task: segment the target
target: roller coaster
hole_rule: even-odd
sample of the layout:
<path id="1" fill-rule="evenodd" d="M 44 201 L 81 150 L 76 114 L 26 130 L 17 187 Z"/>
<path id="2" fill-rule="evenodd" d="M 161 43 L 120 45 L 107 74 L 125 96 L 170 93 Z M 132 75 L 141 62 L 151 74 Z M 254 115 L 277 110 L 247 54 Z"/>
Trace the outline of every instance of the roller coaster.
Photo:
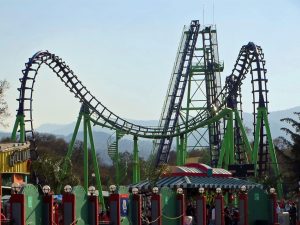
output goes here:
<path id="1" fill-rule="evenodd" d="M 181 165 L 185 163 L 186 153 L 190 148 L 188 141 L 191 137 L 195 137 L 197 141 L 193 148 L 197 145 L 202 146 L 205 139 L 211 155 L 211 165 L 215 167 L 222 167 L 227 168 L 232 165 L 254 164 L 255 175 L 259 177 L 269 174 L 272 169 L 272 173 L 278 176 L 279 172 L 268 120 L 268 95 L 265 61 L 263 52 L 261 47 L 250 42 L 242 47 L 230 75 L 226 77 L 225 86 L 221 85 L 220 73 L 224 67 L 223 63 L 219 61 L 217 35 L 215 26 L 201 26 L 198 20 L 193 20 L 189 25 L 184 27 L 160 119 L 157 127 L 147 127 L 132 123 L 115 114 L 93 95 L 63 60 L 56 55 L 48 51 L 40 51 L 33 55 L 26 64 L 20 79 L 21 85 L 19 89 L 18 107 L 16 119 L 12 134 L 12 140 L 16 141 L 19 136 L 20 143 L 30 139 L 35 149 L 35 142 L 33 120 L 33 92 L 36 79 L 40 68 L 43 64 L 49 67 L 65 85 L 68 90 L 81 102 L 84 108 L 80 112 L 89 123 L 85 127 L 86 132 L 92 133 L 90 123 L 117 131 L 119 139 L 122 135 L 133 135 L 135 142 L 139 138 L 146 138 L 155 140 L 153 153 L 156 157 L 153 163 L 156 167 L 168 163 L 169 154 L 172 147 L 173 138 L 177 138 L 177 164 Z M 242 103 L 242 85 L 247 75 L 251 76 L 253 111 L 254 142 L 252 147 L 249 141 L 242 120 L 243 116 Z M 76 125 L 77 131 L 81 118 Z M 278 191 L 282 190 L 279 184 Z M 113 157 L 116 153 L 111 151 Z M 69 150 L 68 157 L 72 154 Z"/>

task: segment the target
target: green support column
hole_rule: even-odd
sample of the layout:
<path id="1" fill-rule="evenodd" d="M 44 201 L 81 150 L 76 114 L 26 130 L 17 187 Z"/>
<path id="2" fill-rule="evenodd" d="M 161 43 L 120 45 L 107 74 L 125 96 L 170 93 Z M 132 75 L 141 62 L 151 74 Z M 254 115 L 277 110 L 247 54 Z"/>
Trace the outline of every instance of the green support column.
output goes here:
<path id="1" fill-rule="evenodd" d="M 234 110 L 235 115 L 235 119 L 237 120 L 239 127 L 242 133 L 242 137 L 246 148 L 246 153 L 247 153 L 246 155 L 249 162 L 251 160 L 252 150 L 251 146 L 248 139 L 244 126 L 237 110 Z"/>
<path id="2" fill-rule="evenodd" d="M 88 135 L 87 131 L 88 117 L 87 119 L 85 115 L 84 118 L 84 138 L 83 142 L 84 154 L 84 172 L 83 170 L 84 174 L 84 188 L 87 193 L 88 190 L 88 142 L 87 135 Z"/>
<path id="3" fill-rule="evenodd" d="M 180 144 L 181 146 L 180 137 L 178 136 L 176 136 L 176 164 L 177 166 L 180 165 L 180 158 L 181 152 L 181 148 Z M 178 133 L 178 129 L 177 127 L 177 131 Z"/>
<path id="4" fill-rule="evenodd" d="M 185 141 L 185 135 L 180 135 L 181 149 L 181 165 L 184 165 L 186 161 L 187 153 L 185 146 L 184 147 Z"/>
<path id="5" fill-rule="evenodd" d="M 228 121 L 227 121 L 228 123 L 228 127 L 227 125 L 228 131 L 228 146 L 229 160 L 229 164 L 233 164 L 235 160 L 234 157 L 234 138 L 233 121 L 233 112 L 232 110 L 229 114 Z"/>
<path id="6" fill-rule="evenodd" d="M 270 156 L 272 161 L 272 168 L 276 176 L 279 176 L 280 174 L 279 168 L 274 146 L 273 144 L 273 140 L 271 134 L 271 132 L 268 119 L 268 114 L 266 109 L 264 108 L 262 108 L 262 112 L 267 136 L 268 140 L 268 144 L 270 152 Z M 277 192 L 280 198 L 281 197 L 283 196 L 283 190 L 281 178 L 278 183 L 277 181 Z"/>
<path id="7" fill-rule="evenodd" d="M 229 125 L 227 123 L 227 129 L 226 131 L 227 135 L 225 141 L 225 160 L 224 167 L 222 168 L 228 169 L 228 166 L 230 162 L 230 147 L 229 142 L 230 136 L 229 138 L 229 133 L 228 129 Z"/>
<path id="8" fill-rule="evenodd" d="M 229 164 L 235 163 L 234 162 L 234 139 L 233 120 L 233 112 L 231 109 L 228 113 L 225 118 L 226 118 L 227 122 L 223 140 L 217 166 L 220 168 L 224 168 L 227 169 Z"/>
<path id="9" fill-rule="evenodd" d="M 134 141 L 133 158 L 133 184 L 140 182 L 140 167 L 139 163 L 138 144 L 138 137 L 134 136 Z"/>
<path id="10" fill-rule="evenodd" d="M 75 128 L 73 133 L 72 138 L 68 146 L 68 149 L 66 157 L 68 159 L 70 159 L 73 151 L 74 146 L 78 132 L 82 118 L 82 112 L 80 112 L 76 123 Z"/>
<path id="11" fill-rule="evenodd" d="M 11 137 L 12 141 L 16 142 L 17 140 L 17 135 L 18 127 L 20 127 L 20 142 L 23 143 L 25 142 L 25 124 L 24 117 L 26 116 L 22 115 L 18 115 L 17 114 L 16 119 L 13 129 Z"/>
<path id="12" fill-rule="evenodd" d="M 74 146 L 78 132 L 82 118 L 83 114 L 81 109 L 75 126 L 75 128 L 72 137 L 72 138 L 68 146 L 67 154 L 64 159 L 62 167 L 62 172 L 64 175 L 62 176 L 65 176 L 67 168 L 67 161 L 68 163 L 71 159 L 71 156 L 73 152 Z M 58 188 L 58 190 L 61 190 L 61 185 L 63 184 L 60 184 Z"/>
<path id="13" fill-rule="evenodd" d="M 263 116 L 260 108 L 258 108 L 257 114 L 257 118 L 256 123 L 255 130 L 254 145 L 252 155 L 252 163 L 254 164 L 255 172 L 255 176 L 257 173 L 257 163 L 258 151 L 259 143 L 260 131 L 260 127 L 262 120 L 262 118 Z"/>
<path id="14" fill-rule="evenodd" d="M 99 192 L 99 200 L 101 204 L 102 208 L 103 211 L 107 211 L 106 210 L 104 199 L 102 193 L 102 187 L 100 175 L 99 167 L 97 159 L 97 157 L 94 144 L 93 135 L 90 122 L 89 120 L 87 124 L 88 126 L 88 133 L 91 147 L 94 170 L 96 176 L 96 180 L 97 188 Z M 86 116 L 88 116 L 87 114 Z"/>
<path id="15" fill-rule="evenodd" d="M 186 154 L 184 150 L 183 151 L 184 145 L 184 134 L 181 134 L 179 138 L 179 145 L 177 147 L 176 160 L 176 164 L 177 166 L 181 166 L 185 164 L 185 158 Z"/>
<path id="16" fill-rule="evenodd" d="M 226 145 L 227 133 L 225 129 L 225 132 L 222 143 L 219 156 L 217 167 L 220 168 L 224 167 L 223 166 L 224 157 L 226 152 Z"/>
<path id="17" fill-rule="evenodd" d="M 271 132 L 269 124 L 268 117 L 267 109 L 264 107 L 259 107 L 257 110 L 257 120 L 255 130 L 255 137 L 252 158 L 252 163 L 254 163 L 255 167 L 255 175 L 257 175 L 257 162 L 258 154 L 260 131 L 260 127 L 262 122 L 264 122 L 267 138 L 270 155 L 272 162 L 272 168 L 275 175 L 275 176 L 279 176 L 280 174 L 277 161 L 275 150 L 272 139 Z M 277 189 L 279 197 L 281 197 L 283 193 L 282 184 L 281 180 L 280 179 L 277 183 Z"/>
<path id="18" fill-rule="evenodd" d="M 116 152 L 114 162 L 115 162 L 116 174 L 116 184 L 119 189 L 120 183 L 120 173 L 119 168 L 120 170 L 120 165 L 118 164 L 120 164 L 119 160 L 120 162 L 119 155 L 119 150 L 118 146 L 119 138 L 119 130 L 116 130 Z"/>
<path id="19" fill-rule="evenodd" d="M 180 165 L 180 161 L 181 149 L 179 137 L 176 137 L 177 142 L 176 151 L 176 164 L 177 166 Z"/>

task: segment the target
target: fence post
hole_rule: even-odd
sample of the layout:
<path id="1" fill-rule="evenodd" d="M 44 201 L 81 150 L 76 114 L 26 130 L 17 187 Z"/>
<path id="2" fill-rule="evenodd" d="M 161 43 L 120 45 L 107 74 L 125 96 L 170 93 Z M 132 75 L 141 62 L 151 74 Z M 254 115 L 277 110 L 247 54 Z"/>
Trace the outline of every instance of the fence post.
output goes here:
<path id="1" fill-rule="evenodd" d="M 133 188 L 132 190 L 132 194 L 131 211 L 131 217 L 132 225 L 142 225 L 142 199 L 140 195 L 138 194 L 138 190 L 137 188 Z"/>
<path id="2" fill-rule="evenodd" d="M 53 211 L 54 203 L 53 195 L 44 195 L 43 198 L 43 219 L 42 217 L 43 224 L 48 225 L 52 225 L 54 221 L 54 215 Z"/>
<path id="3" fill-rule="evenodd" d="M 99 219 L 98 215 L 99 213 L 98 196 L 94 195 L 90 195 L 88 198 L 89 202 L 89 212 L 90 224 L 93 225 L 98 225 L 99 223 Z"/>
<path id="4" fill-rule="evenodd" d="M 10 201 L 11 219 L 14 221 L 16 225 L 25 225 L 25 205 L 24 207 L 25 199 L 24 194 L 15 194 L 15 193 L 11 195 Z"/>
<path id="5" fill-rule="evenodd" d="M 223 197 L 221 188 L 216 188 L 217 196 L 216 194 L 215 201 L 215 224 L 218 225 L 225 225 L 224 216 L 224 195 Z"/>
<path id="6" fill-rule="evenodd" d="M 206 219 L 207 221 L 206 214 L 207 216 L 206 209 L 206 199 L 205 192 L 204 188 L 200 187 L 199 190 L 200 195 L 198 197 L 197 195 L 196 204 L 196 216 L 195 214 L 197 225 L 206 225 Z"/>
<path id="7" fill-rule="evenodd" d="M 239 194 L 239 220 L 238 225 L 248 225 L 248 195 L 246 190 L 246 186 L 242 186 L 240 191 Z"/>
<path id="8" fill-rule="evenodd" d="M 109 197 L 110 214 L 110 218 L 111 222 L 115 225 L 120 225 L 120 195 L 117 193 L 111 193 Z"/>
<path id="9" fill-rule="evenodd" d="M 76 203 L 75 196 L 72 192 L 71 194 L 72 189 L 71 186 L 67 185 L 64 188 L 64 192 L 62 200 L 63 210 L 63 225 L 66 225 L 75 224 L 76 215 L 75 210 L 75 205 Z"/>
<path id="10" fill-rule="evenodd" d="M 177 215 L 180 216 L 179 221 L 181 221 L 177 224 L 184 225 L 185 217 L 185 195 L 183 194 L 183 190 L 182 188 L 178 188 L 177 190 L 177 194 L 176 198 L 177 202 Z"/>
<path id="11" fill-rule="evenodd" d="M 159 191 L 157 187 L 154 187 L 152 191 L 153 191 L 151 198 L 151 215 L 152 221 L 156 221 L 151 224 L 154 225 L 161 225 L 162 223 L 162 217 L 161 219 L 162 214 L 161 201 L 161 195 L 157 192 Z"/>

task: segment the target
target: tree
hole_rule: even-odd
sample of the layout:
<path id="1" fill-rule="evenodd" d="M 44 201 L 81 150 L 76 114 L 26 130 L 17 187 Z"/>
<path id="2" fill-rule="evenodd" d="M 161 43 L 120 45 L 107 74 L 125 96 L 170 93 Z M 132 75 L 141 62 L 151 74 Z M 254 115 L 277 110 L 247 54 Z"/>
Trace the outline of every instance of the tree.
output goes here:
<path id="1" fill-rule="evenodd" d="M 208 148 L 205 148 L 201 149 L 195 149 L 188 152 L 188 157 L 191 158 L 195 157 L 198 158 L 198 162 L 205 164 L 210 165 L 210 152 Z"/>
<path id="2" fill-rule="evenodd" d="M 67 162 L 68 166 L 65 172 L 63 170 L 63 165 L 67 151 L 68 143 L 63 139 L 50 134 L 46 134 L 36 133 L 35 135 L 36 143 L 38 147 L 39 156 L 38 160 L 32 162 L 32 176 L 33 182 L 42 185 L 48 184 L 57 194 L 61 192 L 60 188 L 67 184 L 74 186 L 83 182 L 83 164 L 81 163 L 83 156 L 83 146 L 82 142 L 76 142 L 74 149 L 74 154 L 72 155 L 72 159 Z"/>
<path id="3" fill-rule="evenodd" d="M 55 194 L 56 193 L 61 193 L 62 191 L 63 190 L 58 190 L 68 184 L 69 185 L 74 186 L 79 184 L 80 182 L 79 178 L 72 173 L 72 164 L 69 160 L 68 164 L 67 171 L 63 171 L 63 162 L 64 162 L 61 157 L 51 157 L 43 156 L 32 162 L 32 168 L 34 172 L 34 178 L 36 179 L 36 183 L 43 185 L 47 184 L 51 187 Z"/>
<path id="4" fill-rule="evenodd" d="M 286 156 L 290 159 L 289 162 L 291 170 L 289 172 L 289 177 L 288 181 L 290 184 L 290 188 L 294 190 L 298 188 L 298 183 L 300 180 L 300 112 L 294 112 L 294 115 L 296 115 L 297 119 L 289 118 L 284 118 L 280 120 L 292 126 L 290 127 L 292 128 L 286 128 L 288 127 L 281 128 L 291 139 L 291 141 L 290 141 L 283 137 L 280 137 L 281 141 L 280 142 L 280 146 L 284 146 L 285 150 L 282 151 L 286 152 L 285 156 Z"/>
<path id="5" fill-rule="evenodd" d="M 9 87 L 9 83 L 5 80 L 0 80 L 0 125 L 6 127 L 7 125 L 5 121 L 5 119 L 9 116 L 8 109 L 8 105 L 4 97 L 5 97 L 5 93 L 6 91 Z"/>

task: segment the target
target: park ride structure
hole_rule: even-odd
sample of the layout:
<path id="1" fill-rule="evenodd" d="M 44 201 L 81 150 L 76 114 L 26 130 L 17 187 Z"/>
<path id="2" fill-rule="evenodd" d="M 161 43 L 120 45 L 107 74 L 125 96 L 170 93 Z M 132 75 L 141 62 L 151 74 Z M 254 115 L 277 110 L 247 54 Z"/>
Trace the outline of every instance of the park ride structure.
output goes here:
<path id="1" fill-rule="evenodd" d="M 159 126 L 155 127 L 141 126 L 128 121 L 118 116 L 110 110 L 93 95 L 61 58 L 47 51 L 40 51 L 33 55 L 25 65 L 25 69 L 22 72 L 21 85 L 19 89 L 18 107 L 16 119 L 12 134 L 12 140 L 16 141 L 18 136 L 20 143 L 30 139 L 34 150 L 34 133 L 32 108 L 33 92 L 36 77 L 41 66 L 46 65 L 56 74 L 74 96 L 82 103 L 84 110 L 80 112 L 88 123 L 84 127 L 84 136 L 86 140 L 84 149 L 85 153 L 84 164 L 88 165 L 87 150 L 87 133 L 92 134 L 90 123 L 116 130 L 119 135 L 132 135 L 135 142 L 134 154 L 136 161 L 134 172 L 135 182 L 139 182 L 138 165 L 138 151 L 137 144 L 138 138 L 157 139 L 155 152 L 156 158 L 155 165 L 161 165 L 167 163 L 173 137 L 178 138 L 177 154 L 179 166 L 185 163 L 188 137 L 193 132 L 205 127 L 209 134 L 209 146 L 211 154 L 211 164 L 225 168 L 233 164 L 245 164 L 250 163 L 254 164 L 256 176 L 262 176 L 269 172 L 270 163 L 275 175 L 279 174 L 278 167 L 268 120 L 267 82 L 264 56 L 260 47 L 251 42 L 242 47 L 232 72 L 226 79 L 225 85 L 221 88 L 219 73 L 223 68 L 223 64 L 219 62 L 217 49 L 216 30 L 211 26 L 203 26 L 202 30 L 198 21 L 193 21 L 184 30 L 167 94 Z M 242 83 L 249 72 L 252 79 L 254 114 L 254 146 L 250 145 L 242 120 L 241 95 Z M 195 78 L 198 71 L 201 75 L 206 87 L 204 91 L 205 103 L 198 107 L 193 100 L 189 86 L 198 82 Z M 87 169 L 85 166 L 84 177 L 84 187 L 87 191 L 88 178 Z M 189 94 L 187 96 L 187 107 L 182 106 L 184 96 L 187 86 Z M 199 33 L 202 38 L 202 47 L 197 48 L 197 42 Z M 111 156 L 118 162 L 118 152 L 112 152 Z M 99 171 L 96 175 L 99 185 L 100 177 Z M 72 151 L 70 146 L 67 157 L 69 157 Z M 179 115 L 185 110 L 185 117 Z M 278 191 L 282 189 L 279 184 Z"/>

